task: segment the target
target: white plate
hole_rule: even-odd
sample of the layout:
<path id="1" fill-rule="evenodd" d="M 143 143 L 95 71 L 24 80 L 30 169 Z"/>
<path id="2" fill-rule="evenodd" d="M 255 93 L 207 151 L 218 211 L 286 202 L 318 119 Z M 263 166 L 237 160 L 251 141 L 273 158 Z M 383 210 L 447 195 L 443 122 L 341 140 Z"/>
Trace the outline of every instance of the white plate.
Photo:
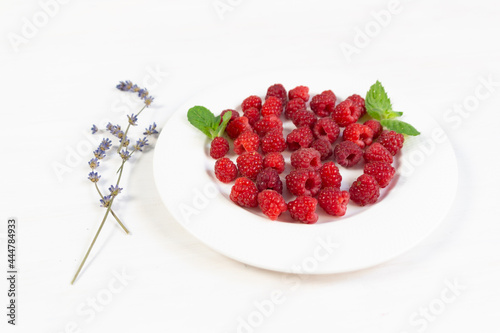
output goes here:
<path id="1" fill-rule="evenodd" d="M 402 150 L 396 157 L 397 173 L 390 186 L 382 191 L 379 201 L 373 205 L 362 207 L 349 203 L 345 217 L 337 218 L 325 214 L 319 206 L 317 210 L 320 218 L 317 224 L 309 225 L 285 222 L 291 220 L 288 213 L 284 213 L 278 222 L 269 220 L 257 209 L 244 209 L 229 201 L 230 185 L 219 183 L 213 174 L 214 161 L 208 154 L 209 143 L 205 136 L 187 121 L 187 110 L 194 105 L 203 105 L 217 114 L 224 109 L 235 108 L 239 111 L 239 106 L 242 100 L 252 94 L 265 95 L 267 87 L 276 82 L 283 83 L 288 90 L 300 84 L 308 85 L 313 93 L 332 89 L 340 100 L 356 92 L 363 96 L 375 79 L 355 80 L 345 83 L 340 77 L 323 79 L 316 73 L 294 73 L 248 77 L 215 87 L 195 97 L 177 110 L 163 129 L 155 148 L 154 167 L 155 182 L 163 202 L 179 223 L 206 245 L 227 256 L 250 265 L 283 272 L 318 274 L 346 272 L 373 266 L 388 260 L 412 248 L 428 235 L 444 218 L 454 199 L 457 183 L 457 169 L 456 160 L 452 147 L 443 131 L 433 119 L 408 105 L 397 105 L 406 112 L 404 118 L 422 132 L 421 136 L 408 138 Z M 363 172 L 360 167 L 353 170 L 341 169 L 343 178 L 342 189 L 347 190 L 354 179 Z M 397 87 L 386 87 L 390 96 L 397 96 Z M 291 198 L 284 187 L 285 200 Z M 287 134 L 294 125 L 287 124 Z"/>

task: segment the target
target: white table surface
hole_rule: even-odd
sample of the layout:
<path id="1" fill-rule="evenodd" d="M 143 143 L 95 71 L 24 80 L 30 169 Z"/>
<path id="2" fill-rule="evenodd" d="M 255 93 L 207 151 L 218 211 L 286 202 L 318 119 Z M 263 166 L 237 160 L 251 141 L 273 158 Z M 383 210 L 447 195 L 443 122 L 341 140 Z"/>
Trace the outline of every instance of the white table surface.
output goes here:
<path id="1" fill-rule="evenodd" d="M 4 149 L 1 167 L 1 267 L 6 268 L 6 223 L 9 216 L 18 218 L 18 319 L 16 327 L 6 324 L 7 282 L 1 278 L 1 332 L 278 332 L 498 332 L 500 307 L 500 230 L 498 130 L 500 115 L 500 8 L 496 1 L 401 1 L 395 13 L 388 16 L 382 29 L 372 15 L 392 7 L 391 1 L 244 1 L 240 0 L 172 1 L 25 1 L 3 0 L 0 4 L 0 70 L 1 112 L 0 133 Z M 377 78 L 390 77 L 392 84 L 404 85 L 408 97 L 441 125 L 452 142 L 458 161 L 459 180 L 455 203 L 438 229 L 412 250 L 384 264 L 360 271 L 335 275 L 293 276 L 248 266 L 219 255 L 186 232 L 165 209 L 156 190 L 152 172 L 153 151 L 146 152 L 124 175 L 124 192 L 115 209 L 133 233 L 127 237 L 112 223 L 107 223 L 85 269 L 75 285 L 69 283 L 101 219 L 104 210 L 97 205 L 96 193 L 87 179 L 90 125 L 108 120 L 121 123 L 129 110 L 114 84 L 126 78 L 148 86 L 156 101 L 141 120 L 141 125 L 154 120 L 163 126 L 178 106 L 207 87 L 261 71 L 305 69 L 324 69 L 325 75 L 334 75 L 338 68 Z M 352 56 L 346 57 L 340 47 L 354 44 L 359 30 L 379 27 Z M 273 295 L 282 291 L 284 295 L 270 306 Z M 475 101 L 479 103 L 465 109 L 462 104 Z M 483 80 L 493 81 L 488 92 Z M 430 190 L 440 184 L 421 184 Z M 462 113 L 453 110 L 454 105 L 462 106 Z M 399 106 L 406 99 L 398 95 Z M 54 169 L 63 165 L 63 172 Z"/>

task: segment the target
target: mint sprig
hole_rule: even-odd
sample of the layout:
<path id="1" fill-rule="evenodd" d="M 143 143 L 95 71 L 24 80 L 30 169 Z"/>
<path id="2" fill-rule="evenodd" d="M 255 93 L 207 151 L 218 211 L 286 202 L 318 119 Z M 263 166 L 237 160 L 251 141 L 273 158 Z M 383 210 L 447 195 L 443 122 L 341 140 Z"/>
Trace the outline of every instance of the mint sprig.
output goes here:
<path id="1" fill-rule="evenodd" d="M 216 117 L 211 111 L 206 108 L 202 106 L 194 106 L 188 110 L 187 116 L 189 121 L 193 126 L 197 128 L 211 139 L 222 135 L 228 123 L 231 118 L 232 112 L 228 111 L 224 114 L 221 121 L 221 117 L 219 116 Z"/>
<path id="2" fill-rule="evenodd" d="M 398 133 L 415 136 L 421 133 L 411 125 L 402 121 L 395 119 L 403 115 L 403 112 L 393 110 L 391 101 L 381 83 L 377 80 L 375 84 L 372 85 L 366 95 L 365 102 L 366 112 L 373 118 L 380 121 L 383 126 Z"/>

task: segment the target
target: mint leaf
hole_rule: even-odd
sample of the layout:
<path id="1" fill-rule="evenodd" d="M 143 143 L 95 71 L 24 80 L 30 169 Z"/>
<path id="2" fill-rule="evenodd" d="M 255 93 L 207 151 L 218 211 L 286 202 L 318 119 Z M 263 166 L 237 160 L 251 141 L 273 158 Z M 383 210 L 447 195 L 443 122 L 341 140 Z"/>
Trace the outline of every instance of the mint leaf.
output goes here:
<path id="1" fill-rule="evenodd" d="M 225 129 L 228 123 L 232 116 L 232 111 L 228 111 L 223 115 L 222 119 L 222 123 L 218 126 L 217 132 L 216 130 L 217 136 L 221 136 Z M 217 119 L 219 119 L 219 123 L 220 121 L 220 116 L 218 116 Z"/>
<path id="2" fill-rule="evenodd" d="M 413 136 L 419 135 L 421 133 L 417 130 L 411 125 L 405 122 L 395 119 L 382 119 L 380 122 L 382 126 L 386 127 L 387 129 L 392 130 L 398 133 L 405 134 Z"/>
<path id="3" fill-rule="evenodd" d="M 216 118 L 212 112 L 206 108 L 202 106 L 194 106 L 188 110 L 187 116 L 190 123 L 212 139 L 215 137 L 214 132 L 218 125 L 216 122 Z"/>
<path id="4" fill-rule="evenodd" d="M 390 111 L 386 111 L 385 113 L 384 111 L 384 119 L 391 119 L 399 117 L 403 115 L 403 112 Z"/>
<path id="5" fill-rule="evenodd" d="M 373 118 L 379 120 L 387 118 L 388 115 L 392 115 L 392 105 L 390 100 L 386 93 L 384 88 L 381 83 L 377 80 L 375 84 L 372 85 L 366 95 L 365 102 L 365 106 L 368 114 Z"/>

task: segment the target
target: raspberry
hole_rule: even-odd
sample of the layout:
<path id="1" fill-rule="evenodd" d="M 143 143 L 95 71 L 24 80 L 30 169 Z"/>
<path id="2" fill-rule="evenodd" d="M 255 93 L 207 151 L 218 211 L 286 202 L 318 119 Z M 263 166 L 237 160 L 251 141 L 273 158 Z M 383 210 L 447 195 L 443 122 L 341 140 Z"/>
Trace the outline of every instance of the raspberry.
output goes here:
<path id="1" fill-rule="evenodd" d="M 308 148 L 314 140 L 313 133 L 309 127 L 302 127 L 295 129 L 290 133 L 289 133 L 286 140 L 287 144 L 289 150 L 294 151 L 300 148 Z"/>
<path id="2" fill-rule="evenodd" d="M 349 190 L 350 198 L 352 201 L 361 206 L 364 206 L 368 204 L 372 204 L 376 202 L 379 196 L 379 186 L 377 182 L 373 176 L 365 174 L 363 174 L 354 181 Z"/>
<path id="3" fill-rule="evenodd" d="M 272 96 L 270 96 L 270 97 L 266 99 L 262 107 L 261 112 L 262 116 L 274 115 L 278 117 L 281 115 L 283 108 L 282 102 L 279 98 Z"/>
<path id="4" fill-rule="evenodd" d="M 366 112 L 365 101 L 360 95 L 354 94 L 350 96 L 346 99 L 353 101 L 352 102 L 357 105 L 361 108 L 361 113 L 360 117 L 364 115 Z"/>
<path id="5" fill-rule="evenodd" d="M 264 158 L 263 163 L 263 167 L 266 168 L 270 167 L 274 169 L 280 174 L 284 171 L 285 167 L 285 163 L 284 158 L 281 154 L 277 152 L 272 152 L 274 153 L 268 153 Z"/>
<path id="6" fill-rule="evenodd" d="M 260 118 L 260 112 L 257 108 L 253 107 L 248 107 L 243 113 L 244 116 L 248 118 L 249 124 L 253 127 L 255 124 Z"/>
<path id="7" fill-rule="evenodd" d="M 293 114 L 297 112 L 297 111 L 304 110 L 306 109 L 306 105 L 304 101 L 300 98 L 296 98 L 294 99 L 290 99 L 287 103 L 285 109 L 285 116 L 290 119 L 293 119 Z"/>
<path id="8" fill-rule="evenodd" d="M 257 201 L 258 199 L 258 205 L 262 212 L 272 220 L 276 220 L 281 214 L 287 210 L 287 205 L 285 201 L 281 195 L 275 191 L 271 190 L 264 190 L 258 194 Z"/>
<path id="9" fill-rule="evenodd" d="M 328 140 L 331 144 L 339 137 L 340 129 L 333 119 L 329 118 L 322 118 L 317 121 L 313 128 L 313 132 L 316 138 Z"/>
<path id="10" fill-rule="evenodd" d="M 364 173 L 370 175 L 374 177 L 381 188 L 385 188 L 389 184 L 393 177 L 395 173 L 395 168 L 388 163 L 382 162 L 372 162 L 366 164 L 364 168 Z"/>
<path id="11" fill-rule="evenodd" d="M 401 134 L 397 133 L 393 131 L 384 130 L 380 135 L 377 140 L 377 142 L 384 146 L 393 156 L 397 154 L 397 153 L 403 146 L 404 140 L 404 136 Z"/>
<path id="12" fill-rule="evenodd" d="M 228 183 L 233 181 L 237 177 L 238 171 L 236 165 L 228 158 L 223 157 L 225 158 L 221 158 L 216 161 L 214 169 L 216 177 L 218 180 L 224 183 Z"/>
<path id="13" fill-rule="evenodd" d="M 305 126 L 312 128 L 316 123 L 317 121 L 317 117 L 313 112 L 305 110 L 299 110 L 296 112 L 292 114 L 292 118 L 291 118 L 293 123 L 297 128 Z"/>
<path id="14" fill-rule="evenodd" d="M 229 144 L 227 140 L 225 138 L 221 137 L 217 137 L 212 140 L 210 148 L 210 156 L 215 159 L 217 159 L 221 158 L 225 156 L 229 150 Z"/>
<path id="15" fill-rule="evenodd" d="M 318 172 L 310 169 L 295 169 L 290 172 L 286 177 L 286 185 L 291 194 L 298 196 L 304 195 L 309 196 L 315 196 L 319 191 L 321 187 L 321 178 Z"/>
<path id="16" fill-rule="evenodd" d="M 382 126 L 379 121 L 372 119 L 365 121 L 364 125 L 370 127 L 374 133 L 373 138 L 374 141 L 381 133 L 383 129 Z"/>
<path id="17" fill-rule="evenodd" d="M 277 117 L 275 115 L 271 115 L 269 116 L 265 116 L 255 123 L 254 128 L 258 135 L 262 137 L 263 136 L 268 132 L 273 129 L 277 129 L 281 131 L 283 131 L 283 124 L 281 120 Z"/>
<path id="18" fill-rule="evenodd" d="M 271 167 L 267 167 L 258 174 L 256 180 L 256 185 L 259 191 L 260 192 L 265 190 L 270 189 L 282 194 L 283 186 L 282 182 L 277 171 Z"/>
<path id="19" fill-rule="evenodd" d="M 358 145 L 360 148 L 364 148 L 365 146 L 369 146 L 372 142 L 374 133 L 372 129 L 368 126 L 357 123 L 353 123 L 348 125 L 344 130 L 343 135 L 343 140 L 351 141 Z"/>
<path id="20" fill-rule="evenodd" d="M 376 142 L 366 148 L 363 156 L 365 160 L 367 163 L 374 162 L 385 162 L 391 164 L 393 161 L 393 157 L 389 151 L 383 146 L 380 143 Z"/>
<path id="21" fill-rule="evenodd" d="M 312 110 L 320 117 L 325 117 L 331 114 L 335 108 L 336 98 L 335 94 L 330 90 L 326 90 L 320 94 L 316 95 L 311 99 L 310 106 Z"/>
<path id="22" fill-rule="evenodd" d="M 322 188 L 331 187 L 336 188 L 340 188 L 342 179 L 342 177 L 337 166 L 336 166 L 334 162 L 328 162 L 324 164 L 323 165 L 319 171 L 322 182 Z"/>
<path id="23" fill-rule="evenodd" d="M 239 172 L 244 176 L 254 180 L 263 167 L 263 159 L 261 155 L 257 152 L 249 152 L 251 153 L 246 153 L 239 156 L 236 161 Z"/>
<path id="24" fill-rule="evenodd" d="M 227 110 L 223 110 L 220 115 L 220 120 L 219 124 L 221 124 L 223 120 L 222 117 L 223 119 L 224 114 L 228 112 L 229 111 L 231 111 L 231 117 L 228 123 L 228 124 L 239 117 L 239 115 L 238 111 L 230 109 L 225 109 Z"/>
<path id="25" fill-rule="evenodd" d="M 333 150 L 331 145 L 329 141 L 322 139 L 316 139 L 311 145 L 310 147 L 315 149 L 320 153 L 321 157 L 321 161 L 323 161 L 329 158 L 333 154 Z"/>
<path id="26" fill-rule="evenodd" d="M 234 202 L 243 207 L 257 207 L 258 203 L 257 201 L 258 191 L 256 185 L 249 179 L 245 177 L 237 178 L 235 184 L 231 187 L 230 199 Z"/>
<path id="27" fill-rule="evenodd" d="M 324 209 L 327 214 L 335 216 L 344 216 L 347 208 L 347 203 L 349 202 L 350 194 L 346 191 L 342 191 L 338 188 L 326 187 L 320 191 L 318 198 L 318 202 L 320 207 Z"/>
<path id="28" fill-rule="evenodd" d="M 333 111 L 332 116 L 335 121 L 340 127 L 344 127 L 352 123 L 354 123 L 360 118 L 362 111 L 361 107 L 353 102 L 352 100 L 345 100 L 337 105 Z"/>
<path id="29" fill-rule="evenodd" d="M 285 150 L 286 148 L 286 144 L 285 140 L 281 131 L 276 129 L 274 129 L 265 134 L 265 135 L 262 140 L 262 151 L 264 154 L 272 152 L 281 152 Z"/>
<path id="30" fill-rule="evenodd" d="M 309 100 L 309 88 L 306 86 L 298 86 L 293 89 L 292 89 L 288 92 L 288 96 L 289 100 L 296 99 L 294 98 L 299 98 L 306 102 Z"/>
<path id="31" fill-rule="evenodd" d="M 237 118 L 229 123 L 226 128 L 226 132 L 230 138 L 234 140 L 235 139 L 242 133 L 248 130 L 252 130 L 252 128 L 249 123 L 248 118 L 244 116 Z"/>
<path id="32" fill-rule="evenodd" d="M 316 150 L 312 148 L 301 148 L 291 154 L 291 164 L 294 168 L 298 169 L 303 168 L 310 168 L 314 170 L 319 170 L 321 167 L 321 157 L 320 153 Z"/>
<path id="33" fill-rule="evenodd" d="M 288 209 L 292 218 L 299 221 L 303 223 L 310 224 L 316 223 L 318 219 L 318 215 L 316 213 L 317 199 L 307 196 L 299 196 L 294 200 L 288 203 Z"/>
<path id="34" fill-rule="evenodd" d="M 344 167 L 351 167 L 357 164 L 361 160 L 363 156 L 363 152 L 361 148 L 353 142 L 349 141 L 341 141 L 334 149 L 334 157 L 338 164 Z"/>
<path id="35" fill-rule="evenodd" d="M 259 112 L 262 106 L 262 101 L 260 97 L 255 95 L 252 95 L 243 100 L 243 101 L 241 105 L 242 111 L 244 112 L 248 109 L 252 107 L 253 107 L 259 110 Z"/>
<path id="36" fill-rule="evenodd" d="M 267 93 L 265 98 L 266 100 L 270 97 L 272 96 L 276 97 L 280 99 L 282 103 L 282 105 L 286 105 L 287 99 L 287 93 L 285 89 L 282 84 L 274 84 L 268 88 Z"/>
<path id="37" fill-rule="evenodd" d="M 260 141 L 259 136 L 251 130 L 247 130 L 238 136 L 238 137 L 234 142 L 234 150 L 236 154 L 240 155 L 246 152 L 250 152 L 257 151 L 259 147 Z"/>

